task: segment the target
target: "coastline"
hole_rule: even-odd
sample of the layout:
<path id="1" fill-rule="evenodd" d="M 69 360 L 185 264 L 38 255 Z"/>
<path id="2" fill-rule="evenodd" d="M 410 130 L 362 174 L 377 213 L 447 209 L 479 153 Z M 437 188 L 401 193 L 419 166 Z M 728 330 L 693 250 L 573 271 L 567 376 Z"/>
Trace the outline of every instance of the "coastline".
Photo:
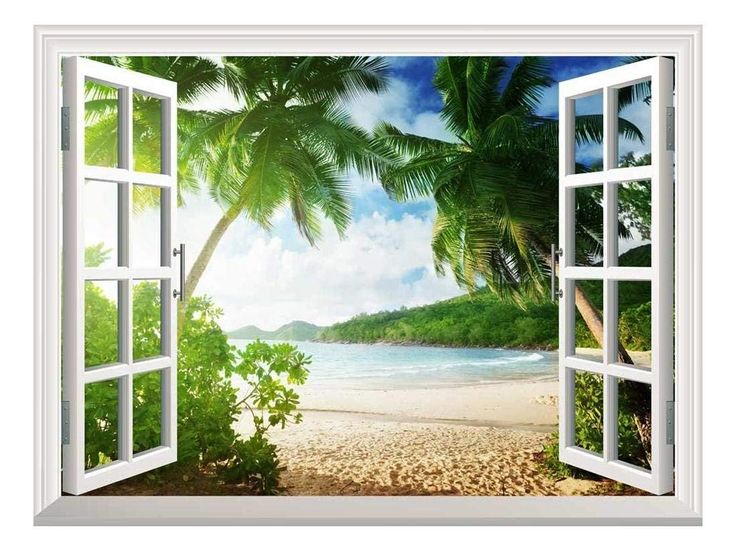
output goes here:
<path id="1" fill-rule="evenodd" d="M 349 341 L 341 340 L 337 341 L 331 340 L 312 339 L 308 341 L 293 341 L 296 342 L 309 342 L 325 344 L 341 344 L 348 345 L 353 344 L 358 345 L 381 346 L 402 346 L 409 347 L 413 346 L 420 347 L 462 349 L 480 349 L 503 350 L 535 351 L 546 352 L 552 352 L 557 350 L 557 347 L 540 345 L 526 346 L 479 345 L 467 344 L 459 344 L 437 343 L 414 341 L 388 341 L 384 340 L 367 342 L 368 341 Z"/>
<path id="2" fill-rule="evenodd" d="M 546 472 L 543 463 L 544 450 L 553 440 L 557 428 L 558 384 L 555 371 L 551 376 L 532 379 L 503 379 L 463 384 L 405 385 L 383 381 L 373 388 L 358 380 L 342 379 L 334 383 L 315 380 L 295 389 L 299 396 L 299 409 L 303 415 L 303 423 L 269 431 L 269 440 L 278 446 L 281 464 L 285 469 L 281 477 L 286 495 L 337 496 L 395 496 L 406 495 L 519 496 L 608 495 L 628 493 L 634 490 L 601 479 L 557 478 Z M 235 429 L 246 435 L 253 433 L 248 419 L 237 422 Z M 578 354 L 595 353 L 600 351 L 579 349 Z"/>
<path id="3" fill-rule="evenodd" d="M 298 389 L 303 423 L 269 431 L 269 437 L 279 448 L 284 471 L 282 480 L 288 495 L 548 495 L 577 494 L 592 489 L 589 483 L 575 483 L 573 488 L 559 487 L 558 482 L 544 474 L 539 456 L 556 427 L 557 380 L 511 380 L 494 383 L 451 387 L 352 389 L 345 386 L 307 385 Z M 248 434 L 250 423 L 241 420 L 236 429 Z"/>

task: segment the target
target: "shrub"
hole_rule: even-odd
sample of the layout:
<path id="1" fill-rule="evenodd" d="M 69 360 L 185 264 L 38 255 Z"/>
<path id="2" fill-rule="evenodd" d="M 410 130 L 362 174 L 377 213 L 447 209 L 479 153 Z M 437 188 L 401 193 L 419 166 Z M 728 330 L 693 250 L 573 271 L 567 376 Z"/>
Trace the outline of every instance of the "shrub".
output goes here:
<path id="1" fill-rule="evenodd" d="M 273 495 L 282 489 L 279 485 L 279 475 L 285 469 L 280 464 L 277 454 L 277 447 L 266 439 L 262 431 L 257 431 L 247 440 L 237 439 L 232 448 L 233 455 L 224 471 L 223 478 L 228 483 L 245 483 L 252 492 L 265 495 Z"/>
<path id="2" fill-rule="evenodd" d="M 603 387 L 600 376 L 585 372 L 577 372 L 575 384 L 575 445 L 593 452 L 602 453 L 603 431 Z M 645 468 L 650 468 L 649 455 L 643 443 L 644 439 L 637 426 L 637 418 L 642 412 L 649 409 L 649 403 L 642 403 L 641 384 L 627 382 L 619 383 L 618 416 L 618 455 L 621 460 Z M 559 461 L 558 433 L 555 432 L 544 447 L 543 458 L 546 469 L 554 476 L 577 476 L 582 472 Z"/>
<path id="3" fill-rule="evenodd" d="M 218 323 L 223 311 L 207 297 L 193 297 L 188 301 L 178 348 L 178 458 L 176 464 L 159 469 L 147 478 L 155 479 L 176 472 L 213 467 L 228 481 L 244 482 L 255 491 L 271 493 L 277 490 L 280 471 L 276 447 L 268 443 L 266 433 L 269 428 L 300 422 L 299 397 L 291 387 L 306 382 L 310 359 L 288 343 L 272 345 L 257 341 L 240 350 L 232 346 Z M 117 385 L 115 381 L 87 385 L 85 396 L 85 451 L 87 469 L 106 463 L 117 456 Z M 117 311 L 113 299 L 106 296 L 100 287 L 90 282 L 85 289 L 85 347 L 87 365 L 98 365 L 117 361 Z M 136 377 L 134 388 L 134 452 L 160 446 L 161 383 L 155 373 Z M 134 320 L 134 357 L 141 358 L 160 354 L 160 288 L 156 282 L 139 282 L 134 288 L 133 300 Z M 241 438 L 232 426 L 246 410 L 254 419 L 254 435 L 246 441 Z M 234 375 L 242 379 L 245 395 L 241 397 L 233 381 Z M 104 253 L 94 256 L 104 262 Z"/>

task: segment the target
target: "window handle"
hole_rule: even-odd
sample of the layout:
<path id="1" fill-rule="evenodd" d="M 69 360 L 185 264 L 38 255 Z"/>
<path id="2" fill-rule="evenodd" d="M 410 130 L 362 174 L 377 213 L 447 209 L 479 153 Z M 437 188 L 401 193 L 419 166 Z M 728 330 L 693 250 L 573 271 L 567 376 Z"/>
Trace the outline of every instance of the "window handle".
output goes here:
<path id="1" fill-rule="evenodd" d="M 551 292 L 550 297 L 552 302 L 555 302 L 557 299 L 562 297 L 563 293 L 562 289 L 556 289 L 556 267 L 558 262 L 558 258 L 563 255 L 563 250 L 559 248 L 553 243 L 550 250 L 551 260 L 551 271 L 550 278 Z"/>
<path id="2" fill-rule="evenodd" d="M 183 301 L 184 296 L 185 292 L 186 263 L 185 258 L 185 244 L 180 242 L 179 248 L 174 248 L 173 252 L 173 256 L 180 256 L 180 290 L 173 290 L 173 297 L 179 299 L 179 301 Z"/>

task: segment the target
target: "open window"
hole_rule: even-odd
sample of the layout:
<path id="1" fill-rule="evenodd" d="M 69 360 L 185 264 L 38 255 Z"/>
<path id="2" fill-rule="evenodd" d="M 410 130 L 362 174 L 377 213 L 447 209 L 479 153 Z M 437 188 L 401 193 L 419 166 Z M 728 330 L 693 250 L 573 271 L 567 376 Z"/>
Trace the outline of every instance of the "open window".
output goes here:
<path id="1" fill-rule="evenodd" d="M 661 495 L 673 491 L 674 406 L 673 401 L 673 177 L 673 63 L 669 58 L 658 57 L 566 81 L 560 83 L 560 168 L 560 287 L 559 368 L 560 390 L 559 410 L 560 460 L 573 466 Z M 637 265 L 620 265 L 619 230 L 622 199 L 633 188 L 644 198 L 651 215 L 650 234 L 651 260 Z M 631 292 L 651 294 L 651 358 L 633 358 L 622 341 L 619 305 Z M 621 160 L 619 142 L 621 138 L 622 110 L 636 96 L 650 106 L 650 153 L 647 162 L 629 166 Z M 580 145 L 581 106 L 597 99 L 604 122 L 600 170 L 576 171 Z M 581 294 L 597 286 L 602 294 L 602 347 L 597 350 L 583 350 L 576 341 L 576 317 Z M 581 260 L 575 243 L 581 232 L 575 216 L 587 215 L 582 207 L 587 197 L 598 197 L 602 243 L 600 258 Z M 634 430 L 646 435 L 651 447 L 646 451 L 647 464 L 634 464 L 620 451 L 621 421 L 620 409 L 624 403 L 636 409 Z M 580 404 L 582 384 L 602 392 L 602 411 L 591 411 L 592 405 Z M 594 423 L 599 425 L 600 441 L 598 445 L 580 446 L 578 432 L 593 429 Z"/>
<path id="2" fill-rule="evenodd" d="M 176 461 L 177 456 L 176 383 L 177 347 L 176 336 L 175 263 L 172 239 L 176 209 L 176 83 L 78 57 L 68 57 L 63 60 L 63 297 L 63 492 L 80 494 Z M 109 308 L 106 331 L 111 334 L 110 346 L 100 350 L 88 349 L 85 333 L 99 329 L 84 322 L 96 296 L 106 297 Z M 160 314 L 157 320 L 147 320 L 151 328 L 146 343 L 136 342 L 135 296 L 144 288 L 160 294 Z M 160 206 L 160 231 L 142 235 L 133 231 L 132 213 L 135 203 L 142 197 Z M 112 115 L 106 138 L 110 146 L 103 154 L 85 147 L 89 126 L 85 123 L 101 114 Z M 141 413 L 136 406 L 136 395 L 144 385 L 161 397 L 158 406 Z M 149 155 L 133 150 L 134 132 L 148 132 Z M 156 255 L 137 255 L 136 239 L 156 240 Z M 101 234 L 108 238 L 99 243 L 97 259 L 89 252 Z M 155 436 L 144 439 L 135 437 L 144 429 Z M 147 117 L 136 117 L 137 109 L 146 109 Z M 147 121 L 142 131 L 136 121 Z M 92 438 L 102 432 L 106 438 Z"/>

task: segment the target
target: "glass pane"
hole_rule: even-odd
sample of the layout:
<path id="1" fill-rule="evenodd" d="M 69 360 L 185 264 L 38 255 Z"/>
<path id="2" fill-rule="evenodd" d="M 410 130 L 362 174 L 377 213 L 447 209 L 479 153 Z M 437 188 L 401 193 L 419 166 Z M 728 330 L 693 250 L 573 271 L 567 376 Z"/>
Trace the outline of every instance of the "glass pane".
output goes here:
<path id="1" fill-rule="evenodd" d="M 131 265 L 135 267 L 157 267 L 161 265 L 161 189 L 153 186 L 133 185 L 133 200 L 134 210 L 131 222 Z"/>
<path id="2" fill-rule="evenodd" d="M 85 164 L 90 165 L 112 167 L 118 167 L 118 89 L 110 86 L 89 80 L 85 84 Z"/>
<path id="3" fill-rule="evenodd" d="M 619 125 L 618 143 L 619 161 L 618 166 L 622 167 L 651 164 L 651 81 L 647 80 L 618 90 L 618 99 Z"/>
<path id="4" fill-rule="evenodd" d="M 598 454 L 603 454 L 603 376 L 598 374 L 580 371 L 575 371 L 575 445 Z"/>
<path id="5" fill-rule="evenodd" d="M 603 280 L 583 280 L 576 282 L 577 292 L 583 295 L 586 300 L 580 303 L 586 314 L 588 323 L 581 313 L 579 308 L 576 304 L 575 311 L 575 356 L 582 358 L 599 362 L 603 362 L 603 350 L 601 345 L 603 332 Z"/>
<path id="6" fill-rule="evenodd" d="M 134 170 L 142 172 L 161 173 L 161 115 L 162 103 L 160 99 L 151 97 L 135 91 L 133 98 L 133 144 Z"/>
<path id="7" fill-rule="evenodd" d="M 618 459 L 645 469 L 650 469 L 651 453 L 651 385 L 622 379 L 618 379 Z"/>
<path id="8" fill-rule="evenodd" d="M 618 266 L 626 266 L 647 267 L 651 266 L 651 184 L 649 180 L 640 181 L 624 182 L 617 185 L 619 233 L 618 238 Z"/>
<path id="9" fill-rule="evenodd" d="M 119 285 L 117 281 L 85 281 L 85 368 L 89 368 L 119 362 L 118 335 L 119 311 L 118 306 L 119 292 L 118 294 Z"/>
<path id="10" fill-rule="evenodd" d="M 85 266 L 92 267 L 114 267 L 118 265 L 118 191 L 120 186 L 114 182 L 86 180 L 83 192 L 83 214 L 85 257 Z"/>
<path id="11" fill-rule="evenodd" d="M 157 280 L 139 280 L 134 283 L 133 290 L 133 357 L 134 361 L 162 355 L 161 324 L 161 282 Z"/>
<path id="12" fill-rule="evenodd" d="M 603 147 L 602 140 L 603 118 L 603 92 L 599 92 L 574 100 L 576 142 L 575 149 L 575 173 L 580 173 L 603 170 Z"/>
<path id="13" fill-rule="evenodd" d="M 118 459 L 118 406 L 119 394 L 118 379 L 85 384 L 85 469 L 91 469 L 109 463 Z"/>
<path id="14" fill-rule="evenodd" d="M 575 208 L 575 264 L 580 265 L 601 265 L 603 250 L 603 185 L 598 185 L 574 188 Z"/>
<path id="15" fill-rule="evenodd" d="M 161 445 L 161 436 L 162 398 L 161 393 L 162 371 L 155 371 L 136 375 L 133 379 L 133 452 L 135 454 Z"/>
<path id="16" fill-rule="evenodd" d="M 619 341 L 625 349 L 634 365 L 642 368 L 651 369 L 651 283 L 647 281 L 621 281 L 617 283 L 618 289 L 618 335 Z"/>

